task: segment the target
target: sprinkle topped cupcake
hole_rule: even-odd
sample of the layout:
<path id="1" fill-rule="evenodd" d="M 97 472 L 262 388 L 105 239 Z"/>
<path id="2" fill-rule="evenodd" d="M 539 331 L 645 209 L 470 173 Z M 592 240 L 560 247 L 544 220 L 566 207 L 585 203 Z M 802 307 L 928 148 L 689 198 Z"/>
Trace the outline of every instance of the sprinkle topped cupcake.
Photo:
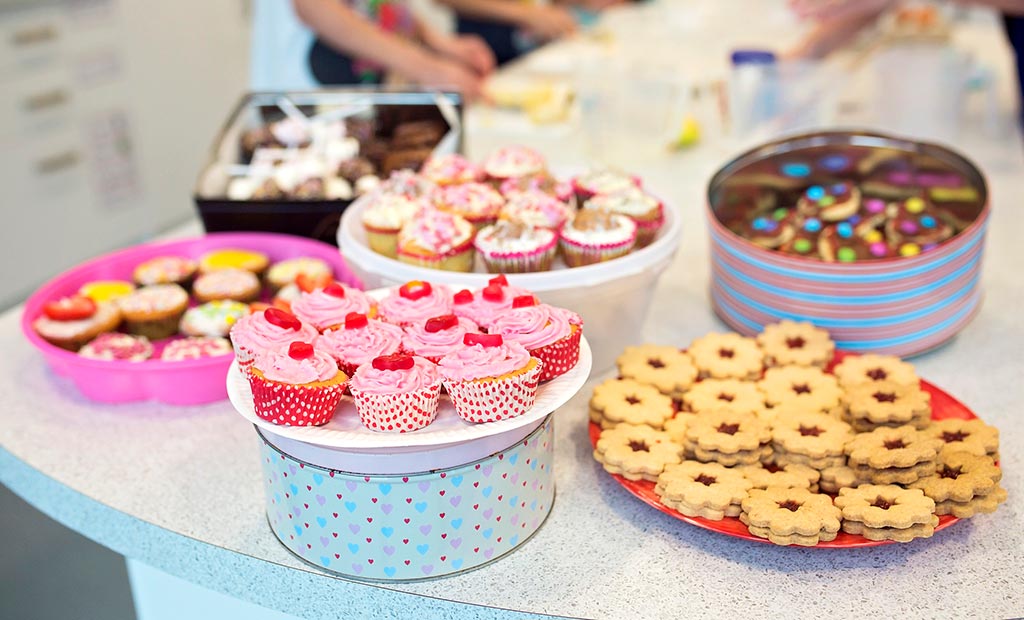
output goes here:
<path id="1" fill-rule="evenodd" d="M 369 318 L 364 314 L 350 313 L 342 326 L 324 332 L 317 341 L 318 346 L 330 354 L 337 362 L 342 371 L 351 376 L 359 366 L 379 356 L 395 354 L 401 351 L 404 334 L 403 329 L 396 325 Z"/>
<path id="2" fill-rule="evenodd" d="M 200 275 L 193 284 L 193 293 L 198 301 L 205 302 L 216 300 L 232 300 L 244 302 L 255 301 L 259 296 L 261 289 L 260 281 L 254 273 L 244 269 L 231 268 L 227 269 L 221 269 Z"/>
<path id="3" fill-rule="evenodd" d="M 451 313 L 452 305 L 450 289 L 442 285 L 436 285 L 423 281 L 410 281 L 394 289 L 378 303 L 378 312 L 383 320 L 404 327 L 434 317 Z"/>
<path id="4" fill-rule="evenodd" d="M 443 356 L 463 347 L 463 336 L 467 333 L 479 333 L 479 327 L 469 319 L 451 314 L 447 314 L 416 323 L 404 328 L 404 335 L 402 341 L 404 349 L 412 353 L 426 358 L 435 363 Z"/>
<path id="5" fill-rule="evenodd" d="M 472 242 L 475 229 L 471 223 L 462 217 L 434 209 L 423 209 L 398 232 L 397 249 L 398 259 L 403 262 L 442 270 L 468 272 L 472 270 L 474 256 Z"/>
<path id="6" fill-rule="evenodd" d="M 543 157 L 535 151 L 523 146 L 509 146 L 500 148 L 487 157 L 483 165 L 485 173 L 492 178 L 503 179 L 539 174 L 545 171 L 546 164 Z"/>
<path id="7" fill-rule="evenodd" d="M 557 249 L 557 235 L 549 228 L 538 228 L 516 221 L 502 220 L 496 224 L 482 228 L 474 239 L 474 247 L 482 259 L 488 271 L 492 273 L 522 273 L 549 270 Z"/>
<path id="8" fill-rule="evenodd" d="M 454 185 L 479 181 L 483 178 L 484 174 L 481 168 L 461 155 L 452 153 L 450 154 L 432 157 L 425 162 L 420 173 L 429 180 L 440 186 Z"/>
<path id="9" fill-rule="evenodd" d="M 533 406 L 543 364 L 518 343 L 505 341 L 499 334 L 478 334 L 466 333 L 463 339 L 463 346 L 442 357 L 438 367 L 458 415 L 468 422 L 481 423 L 513 418 L 526 413 Z"/>
<path id="10" fill-rule="evenodd" d="M 154 348 L 147 338 L 143 336 L 135 336 L 114 332 L 108 332 L 99 335 L 83 347 L 78 353 L 84 357 L 95 359 L 113 361 L 142 362 L 152 357 Z"/>
<path id="11" fill-rule="evenodd" d="M 501 210 L 499 216 L 500 220 L 517 221 L 538 228 L 549 228 L 557 232 L 573 214 L 574 210 L 566 203 L 547 194 L 537 191 L 528 191 L 513 195 Z"/>
<path id="12" fill-rule="evenodd" d="M 237 361 L 243 367 L 251 363 L 258 352 L 268 349 L 276 348 L 294 341 L 314 342 L 318 336 L 317 330 L 311 325 L 303 322 L 293 315 L 280 309 L 271 307 L 259 312 L 253 313 L 240 318 L 230 330 L 231 342 L 234 348 Z"/>
<path id="13" fill-rule="evenodd" d="M 124 318 L 128 333 L 145 336 L 153 340 L 167 337 L 177 333 L 179 321 L 187 308 L 189 300 L 187 292 L 181 287 L 175 284 L 161 284 L 141 287 L 128 296 L 118 298 L 116 302 Z"/>
<path id="14" fill-rule="evenodd" d="M 346 316 L 353 312 L 372 316 L 373 305 L 371 301 L 362 291 L 335 282 L 324 288 L 308 293 L 303 292 L 296 301 L 291 303 L 292 312 L 301 320 L 310 324 L 321 332 L 343 324 Z"/>
<path id="15" fill-rule="evenodd" d="M 380 194 L 400 195 L 412 199 L 429 199 L 437 189 L 437 185 L 425 177 L 410 170 L 397 170 L 379 185 L 378 190 Z"/>
<path id="16" fill-rule="evenodd" d="M 628 254 L 635 245 L 637 226 L 635 222 L 626 216 L 611 213 L 598 209 L 582 209 L 571 221 L 564 225 L 561 231 L 560 245 L 566 264 L 571 267 L 575 267 L 598 263 Z"/>
<path id="17" fill-rule="evenodd" d="M 467 183 L 458 185 L 451 185 L 440 189 L 434 196 L 434 204 L 439 210 L 455 214 L 464 218 L 478 228 L 495 221 L 505 201 L 501 194 L 488 185 L 481 183 Z"/>
<path id="18" fill-rule="evenodd" d="M 321 277 L 330 278 L 333 274 L 331 267 L 321 258 L 303 256 L 279 261 L 271 265 L 267 272 L 267 280 L 273 290 L 278 290 L 289 284 L 296 282 L 296 278 L 301 274 L 314 279 Z"/>
<path id="19" fill-rule="evenodd" d="M 574 199 L 573 188 L 570 183 L 560 181 L 550 175 L 542 174 L 510 178 L 503 181 L 500 186 L 500 191 L 508 200 L 518 194 L 526 192 L 540 192 L 558 199 L 563 202 L 568 203 Z"/>
<path id="20" fill-rule="evenodd" d="M 578 176 L 573 179 L 573 186 L 579 198 L 585 200 L 596 195 L 607 194 L 640 187 L 639 178 L 617 170 L 609 169 L 597 169 Z"/>
<path id="21" fill-rule="evenodd" d="M 174 340 L 168 343 L 164 348 L 161 354 L 161 361 L 177 361 L 192 360 L 231 354 L 233 345 L 224 337 L 208 337 L 198 336 Z"/>
<path id="22" fill-rule="evenodd" d="M 185 313 L 180 322 L 180 331 L 191 336 L 226 336 L 237 321 L 249 314 L 249 308 L 247 304 L 229 300 L 216 300 L 190 308 Z"/>
<path id="23" fill-rule="evenodd" d="M 198 271 L 198 263 L 190 259 L 177 256 L 162 256 L 145 261 L 134 268 L 133 277 L 134 281 L 141 286 L 156 284 L 178 284 L 186 287 Z"/>

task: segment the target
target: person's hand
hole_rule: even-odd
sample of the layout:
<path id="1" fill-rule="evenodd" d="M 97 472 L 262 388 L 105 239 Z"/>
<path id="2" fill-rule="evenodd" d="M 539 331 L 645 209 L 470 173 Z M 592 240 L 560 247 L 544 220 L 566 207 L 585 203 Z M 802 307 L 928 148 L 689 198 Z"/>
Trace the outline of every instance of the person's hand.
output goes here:
<path id="1" fill-rule="evenodd" d="M 577 27 L 575 20 L 571 12 L 563 7 L 554 5 L 527 5 L 528 9 L 522 25 L 528 32 L 543 40 L 552 40 L 575 33 Z"/>
<path id="2" fill-rule="evenodd" d="M 878 16 L 895 4 L 897 0 L 789 0 L 789 5 L 798 16 L 815 22 L 814 27 L 793 47 L 783 53 L 782 57 L 786 59 L 816 59 L 824 57 L 837 50 L 856 38 L 860 32 L 874 22 Z"/>
<path id="3" fill-rule="evenodd" d="M 896 0 L 789 0 L 790 9 L 800 18 L 822 22 L 835 20 L 860 19 L 866 16 L 876 16 L 896 3 Z"/>
<path id="4" fill-rule="evenodd" d="M 601 11 L 610 7 L 625 4 L 626 0 L 571 0 L 571 3 L 582 8 L 593 11 Z"/>
<path id="5" fill-rule="evenodd" d="M 454 37 L 450 37 L 439 45 L 439 51 L 446 56 L 460 63 L 480 76 L 485 77 L 494 71 L 496 61 L 493 52 L 483 39 L 475 35 L 461 35 Z"/>
<path id="6" fill-rule="evenodd" d="M 423 86 L 437 88 L 457 90 L 467 101 L 475 101 L 483 95 L 483 81 L 481 77 L 457 62 L 438 56 L 426 62 L 424 67 L 413 76 L 415 80 Z"/>

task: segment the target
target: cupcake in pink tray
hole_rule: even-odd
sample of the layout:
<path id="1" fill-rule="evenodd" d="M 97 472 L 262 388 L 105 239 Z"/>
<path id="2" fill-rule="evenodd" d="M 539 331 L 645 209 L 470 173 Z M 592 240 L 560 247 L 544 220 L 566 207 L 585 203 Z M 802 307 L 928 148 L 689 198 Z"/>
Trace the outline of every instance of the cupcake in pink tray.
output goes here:
<path id="1" fill-rule="evenodd" d="M 396 325 L 369 318 L 364 314 L 350 313 L 341 326 L 324 332 L 317 341 L 317 346 L 328 352 L 337 362 L 341 370 L 351 376 L 359 366 L 379 356 L 395 354 L 401 352 L 404 333 L 403 329 Z"/>
<path id="2" fill-rule="evenodd" d="M 451 313 L 452 307 L 452 293 L 448 287 L 441 285 L 433 285 L 428 282 L 415 280 L 408 282 L 391 290 L 388 295 L 378 302 L 378 313 L 382 320 L 404 327 L 423 321 L 432 317 L 439 316 Z"/>
<path id="3" fill-rule="evenodd" d="M 575 198 L 572 184 L 557 179 L 546 173 L 510 178 L 501 182 L 499 189 L 506 199 L 510 199 L 519 194 L 527 192 L 539 192 L 555 198 L 565 203 L 571 203 Z"/>
<path id="4" fill-rule="evenodd" d="M 442 357 L 438 367 L 448 393 L 459 416 L 470 423 L 485 423 L 517 417 L 529 411 L 534 405 L 536 394 L 543 370 L 543 363 L 531 354 L 518 342 L 504 340 L 500 334 L 476 334 L 468 333 L 464 335 L 463 346 Z"/>
<path id="5" fill-rule="evenodd" d="M 298 299 L 291 303 L 291 309 L 295 316 L 304 322 L 311 324 L 320 332 L 343 325 L 346 315 L 353 312 L 375 316 L 377 310 L 371 299 L 358 289 L 346 286 L 338 282 L 334 282 L 321 289 L 301 293 Z"/>
<path id="6" fill-rule="evenodd" d="M 514 298 L 524 295 L 531 295 L 530 291 L 509 285 L 507 278 L 502 274 L 490 279 L 487 286 L 474 293 L 468 289 L 459 291 L 452 296 L 452 312 L 458 316 L 468 318 L 486 330 L 490 328 L 495 319 L 511 309 Z"/>
<path id="7" fill-rule="evenodd" d="M 506 340 L 518 342 L 543 363 L 540 381 L 547 381 L 567 372 L 578 363 L 583 321 L 576 313 L 544 304 L 539 304 L 533 295 L 524 295 L 513 299 L 512 309 L 496 318 L 490 327 L 489 332 L 502 335 Z"/>
<path id="8" fill-rule="evenodd" d="M 539 228 L 549 228 L 557 232 L 564 224 L 575 213 L 575 209 L 559 199 L 544 193 L 536 191 L 529 191 L 513 195 L 502 208 L 499 214 L 499 220 L 516 221 Z"/>
<path id="9" fill-rule="evenodd" d="M 164 361 L 174 361 L 193 360 L 231 354 L 232 346 L 227 338 L 219 337 L 195 336 L 171 341 L 166 345 L 161 353 L 160 359 Z"/>
<path id="10" fill-rule="evenodd" d="M 469 272 L 473 269 L 474 252 L 472 241 L 475 231 L 474 225 L 461 216 L 431 208 L 420 209 L 413 218 L 402 227 L 397 238 L 397 257 L 399 261 L 419 266 L 446 271 Z"/>
<path id="11" fill-rule="evenodd" d="M 487 157 L 483 164 L 484 170 L 488 177 L 499 180 L 541 174 L 546 172 L 546 163 L 543 157 L 536 151 L 527 147 L 515 145 L 500 148 Z"/>
<path id="12" fill-rule="evenodd" d="M 566 264 L 570 267 L 576 267 L 599 263 L 626 255 L 636 246 L 637 226 L 633 220 L 625 216 L 598 209 L 581 209 L 560 231 L 560 248 Z"/>
<path id="13" fill-rule="evenodd" d="M 461 155 L 453 153 L 439 156 L 433 156 L 424 163 L 420 172 L 422 176 L 440 186 L 456 185 L 465 183 L 478 182 L 484 178 L 484 173 L 482 168 Z"/>
<path id="14" fill-rule="evenodd" d="M 474 246 L 488 271 L 492 273 L 523 273 L 549 270 L 558 248 L 558 236 L 551 228 L 536 227 L 514 220 L 503 220 L 494 225 L 484 227 L 477 234 L 474 240 Z"/>
<path id="15" fill-rule="evenodd" d="M 613 193 L 633 188 L 641 188 L 641 182 L 639 177 L 615 169 L 596 169 L 573 178 L 572 182 L 573 190 L 580 201 L 584 201 L 596 195 Z"/>
<path id="16" fill-rule="evenodd" d="M 87 358 L 114 361 L 141 362 L 151 358 L 154 352 L 154 347 L 146 336 L 136 336 L 114 332 L 107 332 L 101 334 L 89 342 L 78 351 L 79 355 Z"/>
<path id="17" fill-rule="evenodd" d="M 440 188 L 434 195 L 434 205 L 439 210 L 459 216 L 470 222 L 478 230 L 482 227 L 493 223 L 498 217 L 499 212 L 505 203 L 504 197 L 489 185 L 482 183 L 466 183 Z"/>
<path id="18" fill-rule="evenodd" d="M 269 307 L 261 311 L 244 316 L 234 323 L 229 332 L 237 363 L 243 368 L 252 363 L 257 354 L 265 350 L 282 346 L 295 341 L 314 342 L 318 336 L 317 328 L 300 320 L 294 315 L 279 308 Z"/>
<path id="19" fill-rule="evenodd" d="M 644 247 L 652 242 L 663 225 L 665 220 L 662 201 L 638 188 L 632 187 L 610 193 L 599 194 L 592 197 L 584 202 L 584 210 L 591 209 L 597 209 L 628 217 L 637 225 L 636 248 Z"/>
<path id="20" fill-rule="evenodd" d="M 404 328 L 404 335 L 402 341 L 403 350 L 425 358 L 435 363 L 443 356 L 463 346 L 463 336 L 467 333 L 480 333 L 479 327 L 472 321 L 464 317 L 458 317 L 453 314 L 447 314 L 415 323 Z"/>
<path id="21" fill-rule="evenodd" d="M 248 379 L 252 390 L 255 413 L 262 419 L 283 426 L 317 426 L 325 424 L 331 420 L 346 388 L 348 376 L 340 371 L 334 359 L 326 352 L 309 343 L 294 341 L 287 345 L 262 351 L 248 368 Z"/>
<path id="22" fill-rule="evenodd" d="M 406 432 L 418 430 L 430 424 L 437 415 L 442 380 L 435 364 L 424 358 L 405 354 L 375 357 L 372 361 L 359 366 L 349 384 L 361 422 L 367 429 L 384 432 Z"/>

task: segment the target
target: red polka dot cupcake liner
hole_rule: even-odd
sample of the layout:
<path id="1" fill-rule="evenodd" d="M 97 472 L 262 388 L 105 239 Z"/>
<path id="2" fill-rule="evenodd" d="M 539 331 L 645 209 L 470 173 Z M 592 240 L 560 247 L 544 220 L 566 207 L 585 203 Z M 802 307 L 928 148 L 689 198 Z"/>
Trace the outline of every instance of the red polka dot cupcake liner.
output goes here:
<path id="1" fill-rule="evenodd" d="M 318 426 L 326 424 L 332 419 L 345 391 L 347 381 L 315 386 L 291 385 L 269 380 L 250 372 L 248 376 L 253 395 L 255 412 L 261 419 L 283 426 Z"/>
<path id="2" fill-rule="evenodd" d="M 535 349 L 530 349 L 530 354 L 542 361 L 542 370 L 538 380 L 542 382 L 550 380 L 567 372 L 577 364 L 579 358 L 582 329 L 576 328 L 569 336 L 548 345 Z"/>
<path id="3" fill-rule="evenodd" d="M 373 394 L 351 389 L 361 422 L 367 428 L 374 431 L 403 433 L 422 429 L 429 425 L 437 415 L 440 393 L 442 385 L 440 381 L 434 385 L 411 392 L 396 394 Z"/>
<path id="4" fill-rule="evenodd" d="M 244 372 L 247 368 L 251 366 L 255 359 L 256 352 L 247 348 L 239 346 L 239 345 L 232 343 L 236 361 L 240 369 Z"/>
<path id="5" fill-rule="evenodd" d="M 483 423 L 509 419 L 522 415 L 532 408 L 534 404 L 540 376 L 543 371 L 544 362 L 539 362 L 528 370 L 499 379 L 463 381 L 446 381 L 445 385 L 457 413 L 462 419 L 472 423 Z"/>

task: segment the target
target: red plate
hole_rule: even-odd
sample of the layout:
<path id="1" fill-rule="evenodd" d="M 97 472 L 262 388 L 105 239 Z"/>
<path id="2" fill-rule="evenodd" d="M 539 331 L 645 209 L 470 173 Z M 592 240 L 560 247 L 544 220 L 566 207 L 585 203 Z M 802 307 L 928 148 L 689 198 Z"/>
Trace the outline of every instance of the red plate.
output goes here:
<path id="1" fill-rule="evenodd" d="M 698 527 L 727 535 L 763 543 L 771 543 L 766 539 L 754 536 L 738 518 L 728 517 L 718 521 L 686 516 L 661 503 L 658 496 L 654 491 L 655 483 L 646 480 L 634 481 L 628 480 L 617 474 L 608 474 L 632 494 L 647 504 L 664 513 Z M 934 385 L 922 380 L 921 387 L 931 395 L 932 419 L 939 420 L 952 418 L 963 419 L 973 419 L 978 417 L 963 404 Z M 873 541 L 858 535 L 850 534 L 840 531 L 834 540 L 817 544 L 814 548 L 847 548 L 868 547 L 889 544 L 894 541 Z M 939 523 L 935 529 L 936 533 L 960 520 L 952 515 L 939 516 Z M 592 445 L 596 446 L 601 430 L 600 426 L 592 422 L 589 425 L 589 434 Z M 837 353 L 833 365 L 849 354 Z"/>

